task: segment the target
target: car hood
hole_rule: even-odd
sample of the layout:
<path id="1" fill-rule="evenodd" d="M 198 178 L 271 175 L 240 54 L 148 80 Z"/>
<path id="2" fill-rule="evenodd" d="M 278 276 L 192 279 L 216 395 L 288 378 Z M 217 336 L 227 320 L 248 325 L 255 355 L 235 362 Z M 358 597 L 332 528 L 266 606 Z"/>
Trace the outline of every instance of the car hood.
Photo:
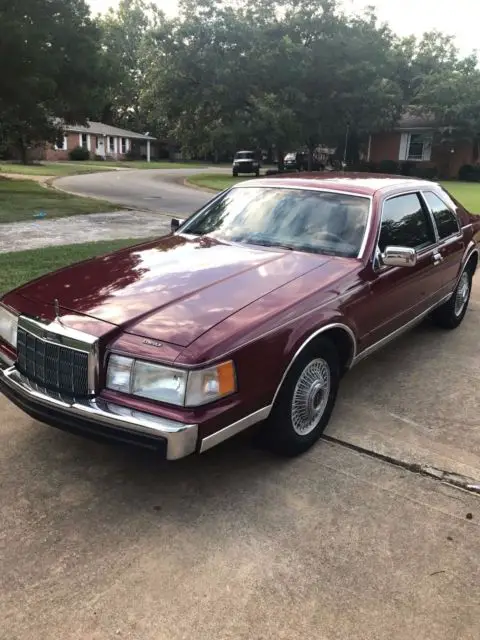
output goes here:
<path id="1" fill-rule="evenodd" d="M 227 244 L 206 237 L 193 239 L 182 236 L 169 236 L 162 239 L 133 247 L 71 266 L 21 287 L 16 293 L 32 301 L 53 304 L 57 300 L 62 311 L 73 312 L 104 321 L 122 328 L 125 332 L 186 347 L 207 331 L 241 309 L 310 271 L 329 261 L 329 257 L 301 253 Z"/>

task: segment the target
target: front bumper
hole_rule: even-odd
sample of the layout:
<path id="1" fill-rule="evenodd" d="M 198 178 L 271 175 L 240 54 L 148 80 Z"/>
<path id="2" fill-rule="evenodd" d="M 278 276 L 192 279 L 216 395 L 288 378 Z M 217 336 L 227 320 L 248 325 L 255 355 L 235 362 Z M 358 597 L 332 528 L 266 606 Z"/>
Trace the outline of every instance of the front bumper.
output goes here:
<path id="1" fill-rule="evenodd" d="M 128 408 L 105 401 L 99 398 L 92 399 L 70 400 L 58 394 L 52 394 L 31 382 L 14 367 L 2 364 L 0 359 L 0 391 L 17 406 L 35 419 L 64 430 L 102 440 L 110 440 L 139 445 L 162 452 L 169 461 L 181 458 L 197 451 L 198 425 L 180 423 L 142 412 L 132 411 Z"/>

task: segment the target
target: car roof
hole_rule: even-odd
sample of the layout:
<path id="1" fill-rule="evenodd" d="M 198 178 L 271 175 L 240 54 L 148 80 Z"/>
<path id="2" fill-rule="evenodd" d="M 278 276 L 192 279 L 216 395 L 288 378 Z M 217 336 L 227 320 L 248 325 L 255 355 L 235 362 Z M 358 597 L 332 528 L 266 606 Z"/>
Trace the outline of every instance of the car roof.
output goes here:
<path id="1" fill-rule="evenodd" d="M 284 174 L 276 174 L 259 179 L 250 180 L 239 183 L 235 188 L 242 186 L 254 186 L 267 187 L 276 186 L 311 189 L 320 189 L 333 190 L 352 193 L 357 195 L 372 196 L 378 191 L 395 191 L 403 187 L 407 189 L 418 189 L 431 188 L 437 186 L 434 182 L 401 176 L 382 174 L 329 172 L 323 173 L 302 174 L 301 177 L 298 173 Z"/>

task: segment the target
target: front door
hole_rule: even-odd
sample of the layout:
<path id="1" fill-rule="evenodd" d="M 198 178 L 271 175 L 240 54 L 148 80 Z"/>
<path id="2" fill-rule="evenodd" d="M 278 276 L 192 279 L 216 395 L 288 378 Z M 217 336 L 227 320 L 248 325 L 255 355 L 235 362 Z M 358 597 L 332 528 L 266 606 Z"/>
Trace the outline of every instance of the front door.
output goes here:
<path id="1" fill-rule="evenodd" d="M 97 155 L 104 157 L 105 157 L 105 141 L 104 137 L 98 136 L 97 137 Z"/>
<path id="2" fill-rule="evenodd" d="M 418 317 L 423 314 L 440 300 L 442 291 L 442 276 L 436 256 L 436 236 L 430 215 L 418 193 L 410 193 L 388 198 L 383 202 L 381 225 L 376 254 L 370 268 L 369 281 L 370 288 L 369 303 L 362 315 L 362 336 L 360 348 L 364 349 L 387 337 Z M 393 267 L 381 265 L 381 255 L 388 246 L 399 246 L 413 248 L 417 250 L 417 264 L 413 267 Z"/>

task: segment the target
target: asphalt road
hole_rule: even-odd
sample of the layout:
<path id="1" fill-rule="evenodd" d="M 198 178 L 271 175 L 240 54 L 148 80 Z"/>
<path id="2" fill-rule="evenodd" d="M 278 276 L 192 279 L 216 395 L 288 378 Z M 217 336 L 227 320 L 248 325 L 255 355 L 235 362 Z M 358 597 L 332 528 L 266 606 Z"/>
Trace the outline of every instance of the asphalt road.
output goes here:
<path id="1" fill-rule="evenodd" d="M 184 186 L 183 181 L 185 177 L 206 171 L 227 174 L 231 173 L 228 168 L 193 169 L 133 170 L 112 171 L 60 178 L 54 182 L 57 187 L 76 194 L 99 198 L 123 205 L 133 209 L 163 212 L 184 216 L 189 215 L 199 208 L 211 198 L 211 194 Z"/>

